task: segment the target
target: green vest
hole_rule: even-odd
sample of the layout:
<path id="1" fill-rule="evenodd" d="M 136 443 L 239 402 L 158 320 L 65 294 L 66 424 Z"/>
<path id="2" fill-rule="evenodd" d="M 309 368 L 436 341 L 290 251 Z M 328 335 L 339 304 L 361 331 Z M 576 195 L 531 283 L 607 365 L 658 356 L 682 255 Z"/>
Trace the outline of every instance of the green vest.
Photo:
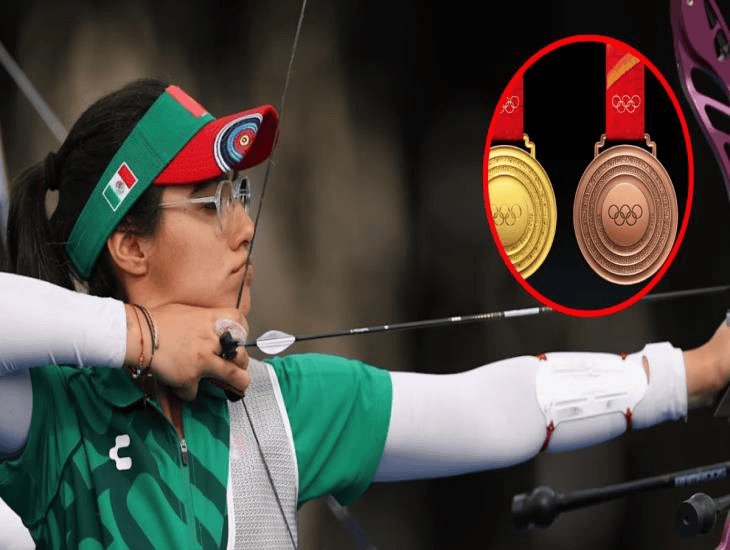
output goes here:
<path id="1" fill-rule="evenodd" d="M 227 402 L 221 390 L 203 382 L 197 399 L 181 408 L 186 452 L 175 429 L 153 401 L 146 402 L 141 391 L 121 369 L 46 366 L 30 370 L 33 387 L 33 414 L 27 443 L 20 456 L 0 461 L 0 495 L 20 516 L 40 548 L 225 548 L 228 527 L 226 498 L 230 431 Z M 277 376 L 290 426 L 297 463 L 298 504 L 332 493 L 344 504 L 357 498 L 371 483 L 384 448 L 390 414 L 391 390 L 389 373 L 355 361 L 333 356 L 309 354 L 267 360 Z"/>

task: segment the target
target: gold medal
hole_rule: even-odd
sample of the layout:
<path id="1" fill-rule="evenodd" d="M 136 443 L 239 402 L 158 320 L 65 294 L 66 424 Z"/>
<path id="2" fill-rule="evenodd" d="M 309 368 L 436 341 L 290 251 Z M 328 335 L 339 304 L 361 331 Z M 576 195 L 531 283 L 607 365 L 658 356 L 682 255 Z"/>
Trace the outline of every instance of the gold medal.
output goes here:
<path id="1" fill-rule="evenodd" d="M 573 222 L 578 245 L 586 261 L 599 276 L 614 283 L 627 285 L 641 282 L 656 273 L 669 255 L 676 236 L 678 221 L 678 205 L 671 178 L 656 156 L 656 146 L 645 133 L 645 139 L 652 152 L 633 145 L 617 145 L 598 154 L 605 141 L 605 133 L 594 147 L 594 158 L 581 177 L 574 201 Z"/>
<path id="2" fill-rule="evenodd" d="M 524 134 L 524 141 L 529 153 L 519 147 L 507 145 L 500 145 L 490 148 L 488 164 L 488 183 L 489 199 L 494 223 L 502 245 L 513 264 L 522 277 L 526 278 L 533 274 L 545 260 L 552 245 L 556 229 L 557 213 L 555 197 L 548 175 L 535 156 L 535 145 L 529 141 L 528 135 Z"/>

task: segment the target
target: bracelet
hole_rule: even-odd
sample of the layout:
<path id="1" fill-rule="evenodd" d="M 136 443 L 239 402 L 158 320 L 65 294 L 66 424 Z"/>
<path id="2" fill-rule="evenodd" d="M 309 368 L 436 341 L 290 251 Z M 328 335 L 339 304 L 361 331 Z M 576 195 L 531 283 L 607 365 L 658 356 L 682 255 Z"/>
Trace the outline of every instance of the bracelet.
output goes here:
<path id="1" fill-rule="evenodd" d="M 152 342 L 151 347 L 151 354 L 147 369 L 148 370 L 151 368 L 155 350 L 159 348 L 159 334 L 155 323 L 148 309 L 144 306 L 137 304 L 132 304 L 142 312 L 147 324 L 150 334 Z"/>
<path id="2" fill-rule="evenodd" d="M 143 374 L 145 370 L 144 365 L 144 342 L 143 329 L 137 312 L 137 308 L 133 305 L 132 309 L 133 309 L 136 318 L 140 333 L 140 353 L 138 361 L 138 366 L 134 369 L 130 369 L 130 373 L 133 379 L 138 380 Z"/>

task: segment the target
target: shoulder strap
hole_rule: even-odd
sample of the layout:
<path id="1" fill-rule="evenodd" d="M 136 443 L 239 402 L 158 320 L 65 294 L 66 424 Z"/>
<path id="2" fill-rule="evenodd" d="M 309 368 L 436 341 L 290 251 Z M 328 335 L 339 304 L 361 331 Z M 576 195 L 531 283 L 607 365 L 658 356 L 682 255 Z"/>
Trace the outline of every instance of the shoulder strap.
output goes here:
<path id="1" fill-rule="evenodd" d="M 265 363 L 251 359 L 248 367 L 251 377 L 251 383 L 246 391 L 244 408 L 243 401 L 229 402 L 230 428 L 229 482 L 228 489 L 229 548 L 274 549 L 291 547 L 291 542 L 287 526 L 292 529 L 294 540 L 297 540 L 296 516 L 297 508 L 297 466 L 287 417 L 282 403 L 277 400 L 278 385 L 273 372 Z M 262 452 L 268 466 L 284 511 L 287 517 L 283 518 L 263 462 Z M 259 450 L 252 429 L 252 424 L 260 444 Z"/>

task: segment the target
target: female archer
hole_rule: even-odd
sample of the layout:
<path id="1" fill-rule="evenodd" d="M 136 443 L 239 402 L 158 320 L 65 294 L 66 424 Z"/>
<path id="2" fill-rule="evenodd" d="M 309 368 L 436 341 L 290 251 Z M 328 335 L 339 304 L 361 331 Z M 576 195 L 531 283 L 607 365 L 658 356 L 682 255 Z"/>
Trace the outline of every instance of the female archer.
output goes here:
<path id="1" fill-rule="evenodd" d="M 296 508 L 309 500 L 331 494 L 344 504 L 357 499 L 372 482 L 437 477 L 507 466 L 533 457 L 539 450 L 561 451 L 601 442 L 627 430 L 685 417 L 688 399 L 716 394 L 730 377 L 730 329 L 722 325 L 702 347 L 683 352 L 667 343 L 649 344 L 634 354 L 559 353 L 511 358 L 450 376 L 388 371 L 351 359 L 321 354 L 291 355 L 256 362 L 241 348 L 224 360 L 219 339 L 222 329 L 245 331 L 254 270 L 246 268 L 254 226 L 247 212 L 251 192 L 244 170 L 265 160 L 272 150 L 277 122 L 276 111 L 267 105 L 216 119 L 181 89 L 152 79 L 135 82 L 97 101 L 79 119 L 58 151 L 22 174 L 15 185 L 8 230 L 11 275 L 2 275 L 3 297 L 0 398 L 0 495 L 20 516 L 38 545 L 52 547 L 219 547 L 276 548 L 297 546 Z M 44 213 L 44 195 L 50 189 L 59 191 L 59 205 L 49 220 Z M 75 279 L 87 283 L 91 297 L 73 292 Z M 226 308 L 234 302 L 246 272 L 240 309 Z"/>

